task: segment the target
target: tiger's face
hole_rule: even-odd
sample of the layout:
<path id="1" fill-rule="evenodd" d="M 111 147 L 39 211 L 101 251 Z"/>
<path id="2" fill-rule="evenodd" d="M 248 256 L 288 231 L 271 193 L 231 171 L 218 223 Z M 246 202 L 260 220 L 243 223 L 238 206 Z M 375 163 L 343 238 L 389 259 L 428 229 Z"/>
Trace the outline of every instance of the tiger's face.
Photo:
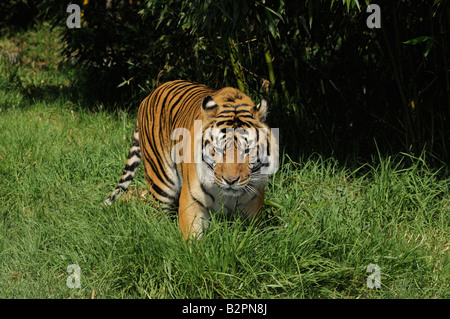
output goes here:
<path id="1" fill-rule="evenodd" d="M 264 99 L 256 107 L 252 100 L 237 90 L 232 88 L 233 92 L 223 92 L 217 96 L 204 98 L 202 105 L 202 161 L 197 169 L 200 179 L 204 185 L 218 189 L 222 195 L 236 197 L 248 193 L 255 193 L 266 185 L 270 168 L 274 166 L 278 149 L 276 145 L 271 145 L 272 140 L 271 131 L 264 122 L 267 112 L 267 104 Z"/>

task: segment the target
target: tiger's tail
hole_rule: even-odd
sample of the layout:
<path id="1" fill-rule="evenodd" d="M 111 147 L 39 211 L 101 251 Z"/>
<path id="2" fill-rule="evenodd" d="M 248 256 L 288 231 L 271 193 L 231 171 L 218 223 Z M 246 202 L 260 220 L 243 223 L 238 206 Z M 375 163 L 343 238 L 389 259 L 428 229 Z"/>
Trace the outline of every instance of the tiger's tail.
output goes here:
<path id="1" fill-rule="evenodd" d="M 124 169 L 120 180 L 116 188 L 109 197 L 105 200 L 104 205 L 111 205 L 114 200 L 119 197 L 122 193 L 127 191 L 130 184 L 133 179 L 141 161 L 141 153 L 139 143 L 139 135 L 138 124 L 136 124 L 133 136 L 131 145 L 127 159 L 126 164 Z"/>

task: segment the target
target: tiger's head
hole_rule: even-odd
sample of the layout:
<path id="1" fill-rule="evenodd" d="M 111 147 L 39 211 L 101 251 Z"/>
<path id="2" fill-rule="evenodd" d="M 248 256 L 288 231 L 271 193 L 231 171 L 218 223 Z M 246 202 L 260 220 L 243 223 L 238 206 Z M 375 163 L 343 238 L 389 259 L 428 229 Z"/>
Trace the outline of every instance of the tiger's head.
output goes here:
<path id="1" fill-rule="evenodd" d="M 278 142 L 272 131 L 265 123 L 267 112 L 267 103 L 264 99 L 257 105 L 247 96 L 238 90 L 231 88 L 225 88 L 203 99 L 201 108 L 202 120 L 202 161 L 197 166 L 197 172 L 202 184 L 208 187 L 215 187 L 219 189 L 221 194 L 228 196 L 240 196 L 245 193 L 255 193 L 263 188 L 267 182 L 269 175 L 275 172 L 278 162 Z"/>

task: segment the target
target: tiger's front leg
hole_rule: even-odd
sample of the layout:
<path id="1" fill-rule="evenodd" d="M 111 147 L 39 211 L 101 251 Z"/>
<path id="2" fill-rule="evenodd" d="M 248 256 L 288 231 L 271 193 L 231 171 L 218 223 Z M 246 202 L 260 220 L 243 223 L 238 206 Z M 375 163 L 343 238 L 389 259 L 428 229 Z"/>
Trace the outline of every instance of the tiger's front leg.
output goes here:
<path id="1" fill-rule="evenodd" d="M 208 209 L 200 202 L 192 196 L 190 191 L 188 187 L 183 187 L 181 191 L 179 202 L 179 224 L 181 231 L 186 241 L 190 236 L 199 239 L 202 235 L 203 229 L 208 227 L 210 215 Z"/>

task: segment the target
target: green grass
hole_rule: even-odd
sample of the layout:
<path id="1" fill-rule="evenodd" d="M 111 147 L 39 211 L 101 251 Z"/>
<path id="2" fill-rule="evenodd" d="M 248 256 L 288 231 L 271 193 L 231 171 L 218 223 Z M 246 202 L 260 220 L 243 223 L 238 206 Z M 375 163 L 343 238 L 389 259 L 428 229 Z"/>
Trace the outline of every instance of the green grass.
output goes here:
<path id="1" fill-rule="evenodd" d="M 224 220 L 213 218 L 210 228 L 201 240 L 187 245 L 180 236 L 176 219 L 160 212 L 151 202 L 133 194 L 109 207 L 102 206 L 102 202 L 114 188 L 124 164 L 135 120 L 134 116 L 125 112 L 106 112 L 77 98 L 71 87 L 72 73 L 57 69 L 55 60 L 48 68 L 42 68 L 32 61 L 49 59 L 36 44 L 47 43 L 47 47 L 56 47 L 54 37 L 44 37 L 49 28 L 44 28 L 17 36 L 29 45 L 18 65 L 10 65 L 3 56 L 0 61 L 0 211 L 0 298 L 91 298 L 94 292 L 96 298 L 450 298 L 450 180 L 443 172 L 428 169 L 424 156 L 419 158 L 378 156 L 370 163 L 351 168 L 332 160 L 316 156 L 294 161 L 283 155 L 281 167 L 267 188 L 267 199 L 280 205 L 265 207 L 263 222 L 258 225 L 245 225 L 239 220 Z M 381 272 L 381 289 L 369 289 L 366 283 L 370 263 L 379 265 Z M 81 288 L 68 288 L 67 266 L 78 264 L 82 271 Z M 142 190 L 145 184 L 141 166 L 131 188 Z M 2 50 L 14 45 L 13 39 L 4 37 L 0 42 Z"/>

